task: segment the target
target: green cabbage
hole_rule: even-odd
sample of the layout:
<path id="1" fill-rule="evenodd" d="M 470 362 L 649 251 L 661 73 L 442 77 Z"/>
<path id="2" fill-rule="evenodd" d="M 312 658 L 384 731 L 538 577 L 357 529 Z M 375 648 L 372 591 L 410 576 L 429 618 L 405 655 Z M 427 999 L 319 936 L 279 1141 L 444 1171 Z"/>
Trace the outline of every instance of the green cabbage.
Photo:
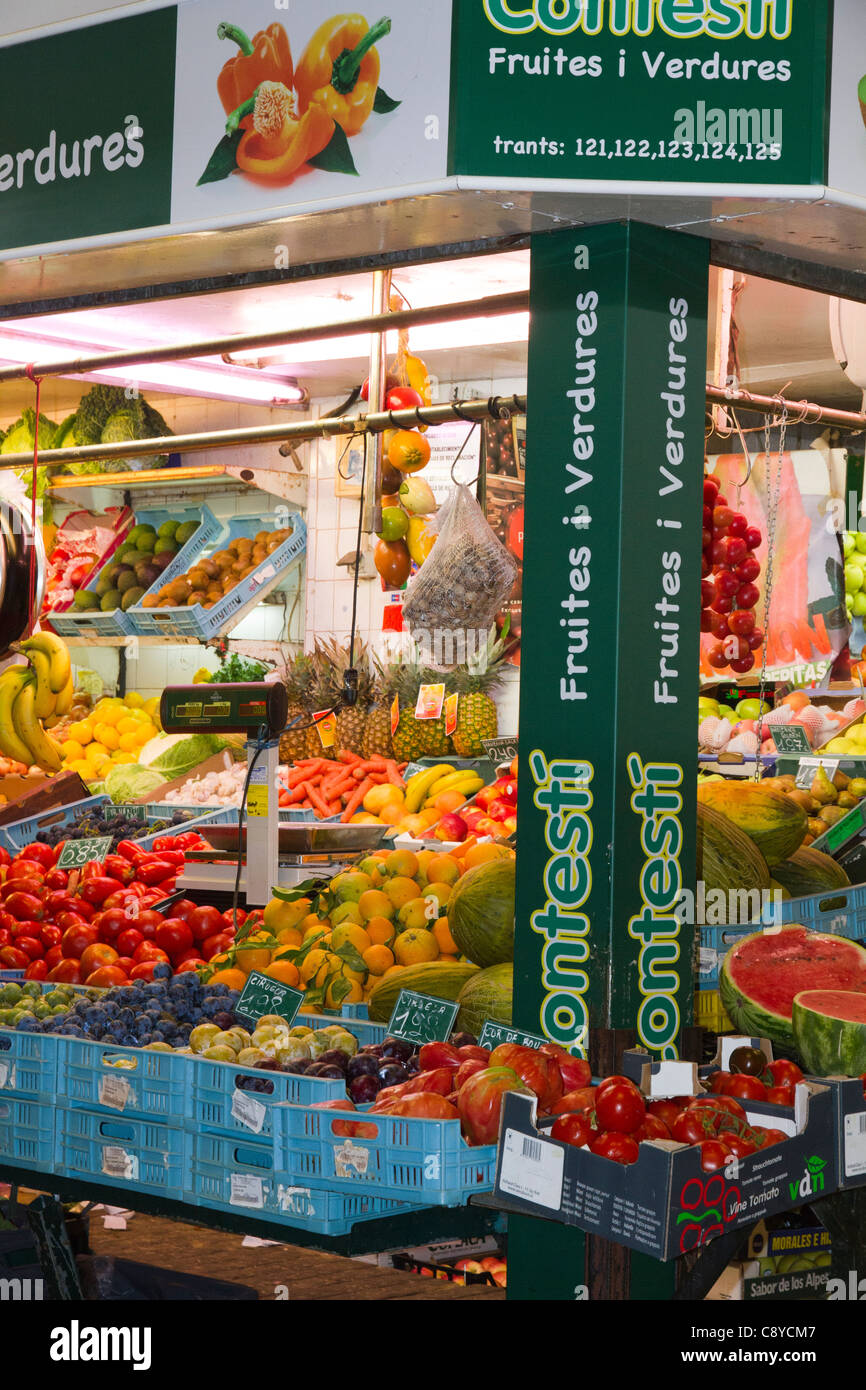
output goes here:
<path id="1" fill-rule="evenodd" d="M 163 734 L 152 739 L 139 751 L 139 765 L 164 774 L 163 780 L 168 781 L 187 774 L 211 757 L 229 748 L 239 755 L 243 745 L 242 735 L 192 734 Z"/>
<path id="2" fill-rule="evenodd" d="M 136 764 L 123 765 L 119 764 L 109 770 L 104 781 L 104 789 L 115 804 L 131 804 L 152 796 L 154 792 L 168 780 L 162 773 Z"/>

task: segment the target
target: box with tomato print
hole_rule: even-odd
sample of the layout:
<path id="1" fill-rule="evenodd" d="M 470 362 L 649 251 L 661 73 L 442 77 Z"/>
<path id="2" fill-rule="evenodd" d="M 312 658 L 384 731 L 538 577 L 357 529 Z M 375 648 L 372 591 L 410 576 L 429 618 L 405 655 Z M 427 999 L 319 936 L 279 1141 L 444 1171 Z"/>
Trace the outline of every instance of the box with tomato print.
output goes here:
<path id="1" fill-rule="evenodd" d="M 24 971 L 28 979 L 106 987 L 152 978 L 155 965 L 168 962 L 176 973 L 197 968 L 229 945 L 235 936 L 228 916 L 209 906 L 200 906 L 189 900 L 175 901 L 168 912 L 156 910 L 174 891 L 187 851 L 205 845 L 198 834 L 191 831 L 157 838 L 149 850 L 131 839 L 118 842 L 115 852 L 70 871 L 57 866 L 63 845 L 49 846 L 38 842 L 25 846 L 14 858 L 0 848 L 0 968 Z"/>
<path id="2" fill-rule="evenodd" d="M 573 1225 L 665 1261 L 695 1250 L 722 1234 L 835 1189 L 835 1175 L 832 1096 L 828 1087 L 811 1082 L 799 1084 L 791 1118 L 766 1102 L 748 1101 L 746 1109 L 732 1097 L 711 1094 L 700 1086 L 695 1065 L 681 1062 L 652 1063 L 641 1053 L 642 1087 L 624 1074 L 563 1097 L 552 1115 L 539 1120 L 533 1098 L 510 1093 L 503 1104 L 495 1192 L 505 1207 Z"/>

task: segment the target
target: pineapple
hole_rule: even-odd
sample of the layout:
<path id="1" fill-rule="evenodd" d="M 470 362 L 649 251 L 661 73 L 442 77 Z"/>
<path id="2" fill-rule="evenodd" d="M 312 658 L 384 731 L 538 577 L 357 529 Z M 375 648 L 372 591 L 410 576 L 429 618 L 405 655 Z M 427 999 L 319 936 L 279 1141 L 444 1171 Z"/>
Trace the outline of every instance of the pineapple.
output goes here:
<path id="1" fill-rule="evenodd" d="M 374 693 L 370 708 L 368 709 L 361 751 L 364 758 L 369 758 L 375 754 L 389 758 L 393 756 L 391 737 L 391 718 L 390 709 L 394 693 L 393 681 L 390 672 L 386 672 L 377 658 L 371 657 L 372 670 L 371 681 Z"/>
<path id="2" fill-rule="evenodd" d="M 375 689 L 366 651 L 362 643 L 355 641 L 355 667 L 358 672 L 358 697 L 355 705 L 341 709 L 337 715 L 337 749 L 345 749 L 360 755 L 362 750 L 367 721 L 367 710 L 372 701 Z M 348 646 L 342 650 L 334 646 L 332 650 L 335 660 L 335 674 L 338 686 L 342 690 L 342 675 L 350 664 Z"/>
<path id="3" fill-rule="evenodd" d="M 336 704 L 341 684 L 341 671 L 335 670 L 333 662 L 333 650 L 317 641 L 309 659 L 313 667 L 309 695 L 310 714 L 323 710 L 327 710 Z M 335 759 L 338 751 L 337 742 L 331 748 L 324 748 L 317 728 L 313 726 L 306 730 L 306 756 L 311 758 L 320 757 Z"/>
<path id="4" fill-rule="evenodd" d="M 307 730 L 300 726 L 308 721 L 311 713 L 310 689 L 313 673 L 313 665 L 309 656 L 299 655 L 287 666 L 283 677 L 289 699 L 289 707 L 287 715 L 287 725 L 299 718 L 299 727 L 283 734 L 280 740 L 279 756 L 282 763 L 291 764 L 307 755 Z"/>
<path id="5" fill-rule="evenodd" d="M 440 684 L 444 679 L 441 673 L 409 663 L 393 668 L 395 686 L 400 702 L 400 715 L 398 725 L 392 739 L 394 754 L 398 761 L 412 762 L 424 757 L 445 757 L 452 749 L 451 739 L 445 734 L 445 717 L 444 713 L 436 720 L 418 720 L 415 716 L 415 708 L 420 687 L 425 684 Z"/>
<path id="6" fill-rule="evenodd" d="M 459 695 L 456 729 L 453 736 L 454 750 L 459 757 L 477 758 L 485 755 L 482 740 L 496 738 L 498 731 L 498 720 L 496 706 L 489 692 L 501 684 L 503 677 L 503 663 L 504 643 L 502 639 L 494 640 L 492 633 L 486 647 L 453 672 L 453 686 Z"/>

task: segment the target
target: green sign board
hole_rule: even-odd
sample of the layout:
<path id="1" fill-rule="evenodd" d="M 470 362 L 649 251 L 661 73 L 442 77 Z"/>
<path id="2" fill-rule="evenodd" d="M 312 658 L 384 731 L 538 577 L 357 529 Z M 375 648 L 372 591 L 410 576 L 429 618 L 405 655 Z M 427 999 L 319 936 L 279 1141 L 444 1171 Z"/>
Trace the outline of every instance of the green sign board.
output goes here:
<path id="1" fill-rule="evenodd" d="M 86 864 L 93 861 L 103 862 L 110 851 L 113 843 L 113 836 L 73 840 L 66 841 L 60 855 L 56 867 L 67 870 L 81 868 Z"/>
<path id="2" fill-rule="evenodd" d="M 784 726 L 780 725 L 772 727 L 772 737 L 778 753 L 783 754 L 811 754 L 812 747 L 805 729 L 800 725 Z"/>
<path id="3" fill-rule="evenodd" d="M 3 94 L 3 119 L 0 137 L 0 248 L 35 245 L 151 226 L 170 221 L 176 24 L 176 8 L 170 7 L 0 48 L 0 88 Z"/>
<path id="4" fill-rule="evenodd" d="M 273 1014 L 283 1018 L 288 1024 L 292 1024 L 303 1000 L 303 993 L 255 971 L 251 971 L 235 1008 L 235 1012 L 255 1022 L 265 1015 Z"/>
<path id="5" fill-rule="evenodd" d="M 829 14 L 826 0 L 461 0 L 456 8 L 452 76 L 451 173 L 503 180 L 580 180 L 652 183 L 752 185 L 804 185 L 825 183 L 825 100 L 827 80 Z"/>
<path id="6" fill-rule="evenodd" d="M 519 804 L 520 848 L 517 864 L 514 1022 L 572 1050 L 586 1048 L 589 1025 L 636 1029 L 643 1047 L 666 1058 L 677 1056 L 677 1037 L 693 1008 L 692 931 L 681 926 L 676 911 L 683 889 L 694 890 L 697 757 L 693 705 L 698 660 L 708 244 L 635 223 L 553 233 L 535 238 L 531 248 L 531 319 L 528 390 L 533 410 L 526 475 L 526 548 L 534 558 L 524 577 L 523 670 L 534 675 L 521 683 Z"/>
<path id="7" fill-rule="evenodd" d="M 479 1039 L 479 1045 L 493 1049 L 502 1044 L 514 1044 L 537 1049 L 549 1041 L 547 1038 L 520 1030 L 507 1025 L 487 1020 L 483 1025 Z"/>
<path id="8" fill-rule="evenodd" d="M 401 990 L 388 1025 L 388 1035 L 414 1043 L 420 1046 L 429 1042 L 446 1041 L 451 1033 L 459 1007 L 457 1003 L 428 996 L 407 990 Z"/>

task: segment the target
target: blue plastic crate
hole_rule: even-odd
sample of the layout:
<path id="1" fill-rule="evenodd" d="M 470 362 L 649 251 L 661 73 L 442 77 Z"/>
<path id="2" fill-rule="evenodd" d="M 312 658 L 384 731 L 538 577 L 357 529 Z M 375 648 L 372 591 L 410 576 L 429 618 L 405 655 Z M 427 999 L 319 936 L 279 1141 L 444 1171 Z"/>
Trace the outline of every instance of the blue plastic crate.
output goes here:
<path id="1" fill-rule="evenodd" d="M 149 588 L 144 596 L 154 593 L 171 579 L 186 573 L 200 553 L 218 537 L 223 525 L 206 506 L 181 509 L 177 512 L 164 509 L 153 509 L 136 512 L 133 525 L 150 524 L 158 530 L 160 525 L 169 520 L 181 522 L 197 520 L 200 524 L 198 530 L 181 549 L 154 585 Z M 105 612 L 98 610 L 81 611 L 71 608 L 65 612 L 49 616 L 52 627 L 60 636 L 121 636 L 134 634 L 135 628 L 129 613 L 119 608 Z M 105 566 L 101 565 L 85 588 L 90 592 L 95 592 L 99 574 Z M 116 554 L 112 554 L 105 564 L 116 562 Z"/>
<path id="2" fill-rule="evenodd" d="M 470 1147 L 461 1135 L 458 1119 L 434 1120 L 383 1115 L 355 1111 L 319 1110 L 303 1106 L 281 1105 L 274 1110 L 277 1165 L 296 1182 L 345 1191 L 373 1190 L 380 1195 L 413 1199 L 424 1205 L 462 1205 L 473 1194 L 493 1190 L 497 1145 Z"/>
<path id="3" fill-rule="evenodd" d="M 812 929 L 854 940 L 866 940 L 866 884 L 854 887 L 824 890 L 820 893 L 784 901 L 779 919 L 784 923 L 800 922 Z"/>
<path id="4" fill-rule="evenodd" d="M 155 841 L 163 837 L 181 834 L 191 831 L 197 831 L 208 825 L 229 824 L 234 813 L 233 808 L 197 808 L 199 813 L 189 820 L 180 824 L 147 834 L 131 834 L 130 838 L 144 849 L 151 849 Z M 164 814 L 148 814 L 148 823 L 166 818 Z M 175 810 L 184 808 L 174 807 Z"/>
<path id="5" fill-rule="evenodd" d="M 327 1026 L 333 1026 L 338 1024 L 356 1037 L 360 1045 L 383 1042 L 387 1034 L 387 1025 L 369 1022 L 366 1018 L 352 1016 L 347 1013 L 341 1016 L 324 1011 L 320 1014 L 308 1014 L 300 1011 L 294 1023 L 320 1030 Z"/>
<path id="6" fill-rule="evenodd" d="M 181 1200 L 185 1178 L 186 1132 L 180 1122 L 159 1122 L 60 1106 L 56 1111 L 54 1171 L 60 1175 L 87 1178 L 88 1182 L 108 1184 Z"/>
<path id="7" fill-rule="evenodd" d="M 342 1100 L 345 1096 L 345 1082 L 341 1079 L 318 1078 L 238 1066 L 232 1063 L 212 1061 L 199 1057 L 192 1060 L 190 1079 L 193 1124 L 200 1129 L 250 1141 L 257 1140 L 271 1144 L 273 1139 L 273 1109 L 278 1104 L 292 1101 L 306 1106 L 319 1101 Z"/>
<path id="8" fill-rule="evenodd" d="M 206 640 L 235 626 L 243 616 L 284 579 L 289 570 L 301 560 L 306 548 L 306 524 L 298 513 L 283 514 L 272 513 L 257 517 L 237 517 L 230 520 L 212 549 L 223 549 L 234 540 L 243 537 L 254 538 L 258 531 L 280 529 L 291 525 L 293 534 L 210 609 L 198 605 L 164 609 L 142 608 L 140 604 L 133 605 L 125 616 L 131 619 L 133 629 L 138 635 L 189 636 Z"/>
<path id="9" fill-rule="evenodd" d="M 60 1038 L 55 1035 L 20 1031 L 0 1026 L 0 1096 L 11 1094 L 34 1099 L 53 1099 L 56 1093 L 58 1065 L 60 1053 Z"/>
<path id="10" fill-rule="evenodd" d="M 197 808 L 193 818 L 174 827 L 148 832 L 148 826 L 167 818 L 165 813 L 152 806 L 129 806 L 116 805 L 111 808 L 113 813 L 121 814 L 126 810 L 144 813 L 144 820 L 130 819 L 129 837 L 145 849 L 151 848 L 154 841 L 160 837 L 183 833 L 207 823 L 215 824 L 230 823 L 233 812 L 231 808 Z M 105 795 L 97 795 L 57 810 L 44 812 L 37 816 L 0 827 L 0 845 L 13 854 L 32 842 L 38 832 L 47 828 L 68 825 L 80 813 L 98 805 L 111 805 L 111 798 Z"/>
<path id="11" fill-rule="evenodd" d="M 0 1160 L 42 1171 L 52 1171 L 54 1150 L 55 1109 L 53 1097 L 41 1102 L 6 1094 L 0 1091 Z"/>
<path id="12" fill-rule="evenodd" d="M 61 1047 L 57 1078 L 58 1102 L 73 1108 L 82 1108 L 101 1113 L 182 1122 L 191 1103 L 192 1071 L 197 1062 L 186 1055 L 60 1037 Z"/>
<path id="13" fill-rule="evenodd" d="M 276 1168 L 272 1147 L 216 1135 L 189 1132 L 186 1200 L 208 1208 L 259 1215 L 264 1219 L 284 1222 L 289 1226 L 334 1236 L 347 1234 L 357 1222 L 415 1210 L 417 1206 L 367 1193 L 344 1193 L 296 1183 Z"/>
<path id="14" fill-rule="evenodd" d="M 103 794 L 88 797 L 64 807 L 46 811 L 34 816 L 0 826 L 0 845 L 13 855 L 33 841 L 39 830 L 69 823 L 81 812 L 95 806 L 110 803 L 110 797 Z"/>

